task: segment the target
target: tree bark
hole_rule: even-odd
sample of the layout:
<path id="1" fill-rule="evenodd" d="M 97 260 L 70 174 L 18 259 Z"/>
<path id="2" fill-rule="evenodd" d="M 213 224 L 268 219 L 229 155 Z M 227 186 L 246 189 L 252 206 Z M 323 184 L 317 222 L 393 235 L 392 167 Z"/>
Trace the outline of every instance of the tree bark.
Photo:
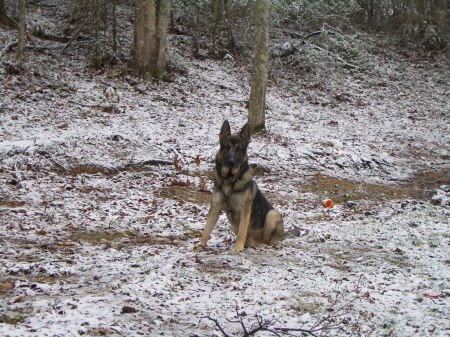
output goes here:
<path id="1" fill-rule="evenodd" d="M 95 18 L 95 32 L 94 53 L 94 67 L 98 68 L 101 67 L 102 61 L 100 36 L 101 16 L 101 7 L 100 0 L 95 0 L 94 6 L 95 6 L 94 12 Z"/>
<path id="2" fill-rule="evenodd" d="M 196 58 L 200 57 L 199 40 L 199 17 L 200 7 L 198 3 L 198 0 L 194 0 L 194 10 L 195 10 L 193 27 L 192 40 L 192 55 Z"/>
<path id="3" fill-rule="evenodd" d="M 136 5 L 134 35 L 133 67 L 137 74 L 148 80 L 154 78 L 159 78 L 165 73 L 166 61 L 166 40 L 168 27 L 170 19 L 171 0 L 137 0 Z"/>
<path id="4" fill-rule="evenodd" d="M 221 15 L 222 6 L 223 4 L 223 0 L 215 0 L 213 4 L 213 8 L 214 22 L 212 36 L 212 53 L 215 53 L 216 49 L 216 44 L 218 27 L 222 16 Z"/>
<path id="5" fill-rule="evenodd" d="M 268 69 L 268 34 L 269 12 L 269 0 L 256 0 L 255 16 L 256 22 L 256 39 L 251 84 L 251 90 L 250 94 L 248 119 L 250 128 L 253 132 L 261 130 L 265 128 L 265 114 L 266 92 Z"/>
<path id="6" fill-rule="evenodd" d="M 18 42 L 17 57 L 17 61 L 20 65 L 21 63 L 23 58 L 23 54 L 25 45 L 26 31 L 26 18 L 25 14 L 26 10 L 26 0 L 19 0 L 19 14 L 18 35 Z"/>
<path id="7" fill-rule="evenodd" d="M 236 47 L 236 46 L 233 29 L 233 18 L 229 0 L 224 0 L 225 20 L 228 39 L 228 48 L 233 49 Z"/>
<path id="8" fill-rule="evenodd" d="M 112 48 L 115 58 L 117 55 L 117 19 L 116 15 L 117 5 L 117 0 L 113 0 L 112 3 Z"/>
<path id="9" fill-rule="evenodd" d="M 445 54 L 447 58 L 450 58 L 450 23 L 449 25 L 450 19 L 450 2 L 443 0 L 436 0 L 431 3 L 431 9 L 430 7 L 432 21 L 434 22 L 439 29 L 439 33 L 441 37 L 442 37 L 438 47 L 444 50 L 445 48 Z"/>
<path id="10" fill-rule="evenodd" d="M 4 2 L 4 0 L 0 0 L 0 25 L 2 25 L 15 28 L 16 26 L 17 28 L 17 22 L 11 18 L 7 15 L 6 8 Z"/>

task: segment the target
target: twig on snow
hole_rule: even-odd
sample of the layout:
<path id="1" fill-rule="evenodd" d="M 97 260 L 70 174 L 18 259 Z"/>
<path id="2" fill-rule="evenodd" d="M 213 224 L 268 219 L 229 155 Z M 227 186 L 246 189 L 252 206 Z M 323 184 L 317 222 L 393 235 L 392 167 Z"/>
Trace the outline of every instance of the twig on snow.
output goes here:
<path id="1" fill-rule="evenodd" d="M 274 329 L 285 333 L 288 332 L 300 332 L 308 334 L 314 337 L 318 337 L 318 335 L 314 333 L 317 331 L 319 331 L 322 329 L 310 330 L 312 329 L 294 328 L 289 328 L 275 327 Z"/>
<path id="2" fill-rule="evenodd" d="M 53 156 L 48 152 L 44 150 L 37 150 L 36 152 L 41 155 L 45 156 L 47 158 L 57 166 L 63 170 L 66 171 L 68 171 L 68 168 L 63 165 L 53 158 Z"/>
<path id="3" fill-rule="evenodd" d="M 5 46 L 0 52 L 0 61 L 4 54 L 5 54 L 12 48 L 18 45 L 18 40 L 14 40 L 16 41 L 12 41 Z"/>
<path id="4" fill-rule="evenodd" d="M 60 50 L 60 53 L 62 53 L 71 45 L 74 40 L 81 32 L 85 25 L 87 21 L 88 20 L 86 20 L 82 22 L 73 35 L 69 40 L 65 46 Z"/>
<path id="5" fill-rule="evenodd" d="M 320 35 L 324 33 L 331 35 L 335 35 L 336 34 L 335 32 L 325 31 L 326 32 L 322 31 L 318 31 L 311 33 L 306 36 L 305 36 L 303 40 L 306 40 L 314 36 Z M 306 41 L 303 41 L 303 43 L 306 43 Z"/>
<path id="6" fill-rule="evenodd" d="M 331 26 L 326 23 L 323 23 L 323 27 L 327 27 L 327 28 L 344 36 L 348 36 L 340 30 Z"/>
<path id="7" fill-rule="evenodd" d="M 358 67 L 359 66 L 349 63 L 342 58 L 340 56 L 329 51 L 314 44 L 309 43 L 311 46 L 320 51 L 322 51 L 328 54 L 333 56 L 339 61 L 343 63 L 344 68 L 349 69 L 357 69 Z"/>
<path id="8" fill-rule="evenodd" d="M 262 319 L 262 317 L 256 314 L 256 323 L 252 324 L 249 331 L 247 328 L 242 318 L 237 309 L 236 308 L 237 315 L 239 319 L 235 320 L 225 319 L 231 323 L 239 323 L 243 331 L 242 337 L 249 337 L 254 335 L 260 331 L 266 331 L 271 333 L 276 336 L 281 337 L 279 333 L 274 330 L 269 328 L 273 323 L 273 319 L 267 320 Z M 216 327 L 220 330 L 224 337 L 232 337 L 228 334 L 227 334 L 220 324 L 218 320 L 208 315 L 201 317 L 201 319 L 205 318 L 210 320 L 215 323 Z"/>
<path id="9" fill-rule="evenodd" d="M 173 162 L 164 160 L 154 159 L 149 159 L 151 160 L 146 160 L 138 163 L 138 165 L 143 166 L 145 166 L 150 165 L 148 166 L 155 165 L 173 165 Z M 132 165 L 131 163 L 130 165 Z"/>
<path id="10" fill-rule="evenodd" d="M 215 324 L 219 330 L 220 330 L 224 337 L 231 337 L 231 336 L 227 334 L 221 326 L 217 319 L 215 319 L 208 315 L 209 316 L 202 316 L 201 319 L 207 319 L 215 323 Z"/>
<path id="11" fill-rule="evenodd" d="M 323 34 L 334 35 L 337 33 L 342 35 L 347 36 L 346 34 L 339 30 L 325 23 L 324 22 L 322 30 L 313 32 L 309 34 L 304 37 L 301 34 L 294 32 L 283 30 L 285 32 L 290 34 L 290 35 L 301 39 L 301 45 L 309 45 L 318 50 L 323 51 L 330 55 L 335 57 L 339 62 L 343 63 L 344 68 L 349 69 L 356 69 L 359 67 L 346 61 L 338 55 L 331 52 L 314 44 L 307 42 L 309 38 Z M 293 45 L 292 52 L 287 55 L 289 55 L 298 51 L 298 47 L 294 46 Z M 287 56 L 286 54 L 281 56 Z M 324 28 L 329 28 L 327 29 Z"/>

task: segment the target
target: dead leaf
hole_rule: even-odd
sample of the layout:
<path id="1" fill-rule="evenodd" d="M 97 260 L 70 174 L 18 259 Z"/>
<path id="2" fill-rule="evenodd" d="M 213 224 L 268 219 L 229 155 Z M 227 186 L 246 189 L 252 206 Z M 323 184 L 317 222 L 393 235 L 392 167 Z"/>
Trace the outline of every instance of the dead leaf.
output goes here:
<path id="1" fill-rule="evenodd" d="M 22 294 L 18 296 L 14 299 L 13 303 L 20 303 L 24 301 L 25 297 L 26 296 Z"/>
<path id="2" fill-rule="evenodd" d="M 208 192 L 206 183 L 206 179 L 204 177 L 200 177 L 199 190 L 201 192 Z"/>
<path id="3" fill-rule="evenodd" d="M 191 184 L 191 183 L 187 178 L 186 181 L 176 180 L 177 179 L 172 179 L 170 182 L 170 186 L 184 186 L 182 187 L 190 186 Z"/>
<path id="4" fill-rule="evenodd" d="M 47 232 L 45 230 L 41 229 L 40 230 L 36 230 L 36 234 L 38 235 L 45 236 L 47 235 Z"/>
<path id="5" fill-rule="evenodd" d="M 2 293 L 6 293 L 13 289 L 13 284 L 11 283 L 0 283 L 0 294 Z"/>
<path id="6" fill-rule="evenodd" d="M 179 172 L 182 170 L 181 161 L 176 155 L 173 160 L 173 164 L 176 170 Z"/>
<path id="7" fill-rule="evenodd" d="M 63 123 L 59 125 L 56 127 L 59 129 L 67 129 L 68 127 L 68 123 Z"/>
<path id="8" fill-rule="evenodd" d="M 137 311 L 137 309 L 133 307 L 129 306 L 123 306 L 121 312 L 122 314 L 129 313 L 136 313 Z"/>
<path id="9" fill-rule="evenodd" d="M 197 155 L 195 159 L 194 160 L 194 161 L 198 168 L 200 166 L 201 162 L 199 155 Z"/>
<path id="10" fill-rule="evenodd" d="M 396 248 L 396 249 L 392 251 L 397 254 L 402 255 L 404 254 L 404 250 L 403 252 L 400 248 Z"/>

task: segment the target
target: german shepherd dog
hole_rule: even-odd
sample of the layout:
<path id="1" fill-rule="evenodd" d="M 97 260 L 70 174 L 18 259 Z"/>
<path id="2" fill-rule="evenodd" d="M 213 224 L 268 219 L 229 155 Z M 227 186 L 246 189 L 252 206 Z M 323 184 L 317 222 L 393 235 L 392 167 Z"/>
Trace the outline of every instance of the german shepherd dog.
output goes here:
<path id="1" fill-rule="evenodd" d="M 239 134 L 231 135 L 229 122 L 226 120 L 223 124 L 219 135 L 220 147 L 215 159 L 214 182 L 211 206 L 208 213 L 207 220 L 200 242 L 202 247 L 206 247 L 210 235 L 219 218 L 221 211 L 225 211 L 233 231 L 237 236 L 236 244 L 232 251 L 243 252 L 244 246 L 255 247 L 276 244 L 284 238 L 284 229 L 281 214 L 276 211 L 262 194 L 253 178 L 253 171 L 248 163 L 247 148 L 250 141 L 250 130 L 248 124 L 244 125 Z"/>

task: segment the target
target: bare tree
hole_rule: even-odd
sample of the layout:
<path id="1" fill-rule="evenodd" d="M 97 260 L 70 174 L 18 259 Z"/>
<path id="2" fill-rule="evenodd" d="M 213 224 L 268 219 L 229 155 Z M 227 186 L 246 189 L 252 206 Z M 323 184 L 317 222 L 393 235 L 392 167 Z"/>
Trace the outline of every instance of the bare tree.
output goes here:
<path id="1" fill-rule="evenodd" d="M 213 11 L 214 21 L 212 33 L 212 47 L 211 49 L 212 53 L 216 53 L 216 45 L 217 41 L 221 34 L 218 32 L 225 31 L 226 35 L 227 44 L 227 48 L 232 49 L 236 46 L 233 30 L 233 17 L 230 4 L 228 0 L 214 0 L 213 3 Z"/>
<path id="2" fill-rule="evenodd" d="M 166 66 L 166 40 L 168 27 L 170 19 L 171 0 L 136 0 L 135 20 L 134 31 L 134 43 L 133 66 L 136 73 L 146 79 L 159 78 L 164 74 Z"/>
<path id="3" fill-rule="evenodd" d="M 18 35 L 18 42 L 17 57 L 17 61 L 19 64 L 22 62 L 24 47 L 25 47 L 26 29 L 26 14 L 25 16 L 26 8 L 26 0 L 19 0 L 19 14 Z"/>
<path id="4" fill-rule="evenodd" d="M 0 25 L 3 25 L 11 27 L 16 27 L 18 23 L 7 15 L 6 8 L 4 2 L 4 0 L 0 0 Z"/>
<path id="5" fill-rule="evenodd" d="M 96 0 L 94 4 L 95 30 L 94 54 L 93 58 L 93 62 L 94 66 L 98 68 L 101 66 L 102 62 L 102 52 L 100 35 L 101 23 L 101 12 L 102 10 L 100 0 Z"/>
<path id="6" fill-rule="evenodd" d="M 113 0 L 112 3 L 112 48 L 114 56 L 115 57 L 117 57 L 117 0 Z"/>
<path id="7" fill-rule="evenodd" d="M 265 128 L 265 113 L 266 91 L 268 71 L 268 34 L 269 12 L 269 0 L 256 0 L 255 14 L 256 24 L 256 37 L 251 84 L 248 119 L 250 128 L 253 131 L 257 131 Z"/>

